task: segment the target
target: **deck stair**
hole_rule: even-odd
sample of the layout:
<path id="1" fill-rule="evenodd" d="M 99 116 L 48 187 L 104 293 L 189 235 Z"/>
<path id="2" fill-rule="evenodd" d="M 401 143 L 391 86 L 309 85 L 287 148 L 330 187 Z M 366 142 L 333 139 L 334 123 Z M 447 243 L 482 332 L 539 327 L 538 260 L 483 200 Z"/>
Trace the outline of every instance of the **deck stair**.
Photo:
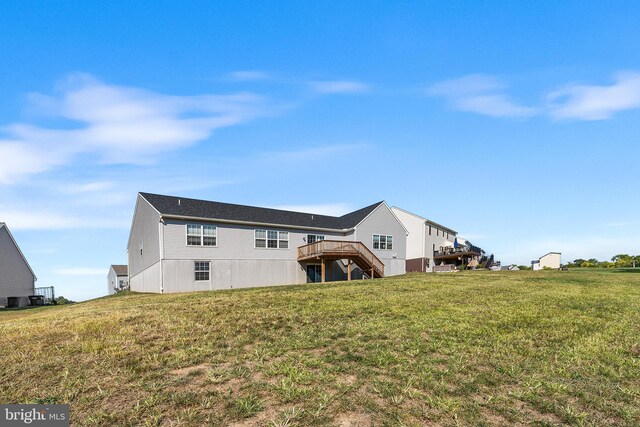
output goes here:
<path id="1" fill-rule="evenodd" d="M 324 260 L 333 260 L 348 259 L 358 266 L 362 271 L 367 273 L 371 277 L 379 278 L 384 277 L 384 263 L 368 248 L 362 242 L 356 241 L 323 240 L 298 247 L 298 261 Z"/>

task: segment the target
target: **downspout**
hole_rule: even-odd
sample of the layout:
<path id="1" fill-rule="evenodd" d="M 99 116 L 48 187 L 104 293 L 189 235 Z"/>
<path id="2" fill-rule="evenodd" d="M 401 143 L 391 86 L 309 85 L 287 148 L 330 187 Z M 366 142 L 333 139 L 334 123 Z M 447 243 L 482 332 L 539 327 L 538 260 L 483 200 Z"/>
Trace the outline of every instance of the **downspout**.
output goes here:
<path id="1" fill-rule="evenodd" d="M 163 294 L 164 290 L 164 273 L 163 269 L 164 251 L 164 222 L 162 217 L 160 217 L 159 222 L 159 229 L 160 263 L 160 293 Z"/>

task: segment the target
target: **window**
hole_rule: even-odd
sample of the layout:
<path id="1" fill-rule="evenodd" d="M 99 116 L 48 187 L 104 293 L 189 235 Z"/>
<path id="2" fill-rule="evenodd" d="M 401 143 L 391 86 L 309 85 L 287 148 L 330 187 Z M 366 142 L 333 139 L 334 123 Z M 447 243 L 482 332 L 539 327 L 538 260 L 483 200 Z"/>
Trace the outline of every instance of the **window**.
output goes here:
<path id="1" fill-rule="evenodd" d="M 374 234 L 373 237 L 373 249 L 389 250 L 393 249 L 393 237 L 389 235 L 382 235 Z"/>
<path id="2" fill-rule="evenodd" d="M 140 241 L 139 244 L 139 255 L 142 256 L 143 256 L 143 241 Z"/>
<path id="3" fill-rule="evenodd" d="M 255 240 L 255 248 L 270 248 L 274 249 L 276 248 L 285 249 L 289 248 L 289 233 L 285 231 L 267 230 L 255 230 L 254 234 Z"/>
<path id="4" fill-rule="evenodd" d="M 205 225 L 187 224 L 186 228 L 187 232 L 187 246 L 217 246 L 217 227 L 210 225 Z"/>
<path id="5" fill-rule="evenodd" d="M 325 236 L 323 235 L 314 235 L 311 234 L 307 235 L 307 243 L 309 244 L 325 240 Z"/>
<path id="6" fill-rule="evenodd" d="M 203 262 L 197 261 L 194 263 L 195 271 L 195 280 L 198 281 L 206 281 L 210 280 L 210 263 L 208 262 Z"/>
<path id="7" fill-rule="evenodd" d="M 430 224 L 429 229 L 429 236 L 431 236 L 432 232 L 432 228 Z"/>

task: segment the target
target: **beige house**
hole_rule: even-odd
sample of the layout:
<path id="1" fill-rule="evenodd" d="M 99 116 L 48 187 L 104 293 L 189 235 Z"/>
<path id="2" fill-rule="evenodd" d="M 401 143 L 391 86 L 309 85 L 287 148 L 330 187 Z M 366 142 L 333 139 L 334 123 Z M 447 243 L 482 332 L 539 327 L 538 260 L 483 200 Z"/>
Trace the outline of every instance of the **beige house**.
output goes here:
<path id="1" fill-rule="evenodd" d="M 532 261 L 532 270 L 541 270 L 545 268 L 557 269 L 561 269 L 561 253 L 557 252 L 549 252 L 541 257 L 537 260 Z"/>

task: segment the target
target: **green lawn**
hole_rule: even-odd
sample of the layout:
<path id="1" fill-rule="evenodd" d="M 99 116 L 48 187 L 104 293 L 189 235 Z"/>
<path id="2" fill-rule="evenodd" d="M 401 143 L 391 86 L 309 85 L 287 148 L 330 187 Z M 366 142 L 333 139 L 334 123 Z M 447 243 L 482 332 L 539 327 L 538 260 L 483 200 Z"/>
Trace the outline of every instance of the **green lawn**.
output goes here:
<path id="1" fill-rule="evenodd" d="M 640 426 L 640 273 L 584 270 L 564 272 L 474 272 L 434 275 L 415 274 L 379 280 L 172 295 L 124 294 L 74 305 L 0 312 L 0 403 L 69 403 L 75 425 L 264 425 L 279 426 L 336 425 L 349 426 L 390 425 L 593 425 Z"/>

